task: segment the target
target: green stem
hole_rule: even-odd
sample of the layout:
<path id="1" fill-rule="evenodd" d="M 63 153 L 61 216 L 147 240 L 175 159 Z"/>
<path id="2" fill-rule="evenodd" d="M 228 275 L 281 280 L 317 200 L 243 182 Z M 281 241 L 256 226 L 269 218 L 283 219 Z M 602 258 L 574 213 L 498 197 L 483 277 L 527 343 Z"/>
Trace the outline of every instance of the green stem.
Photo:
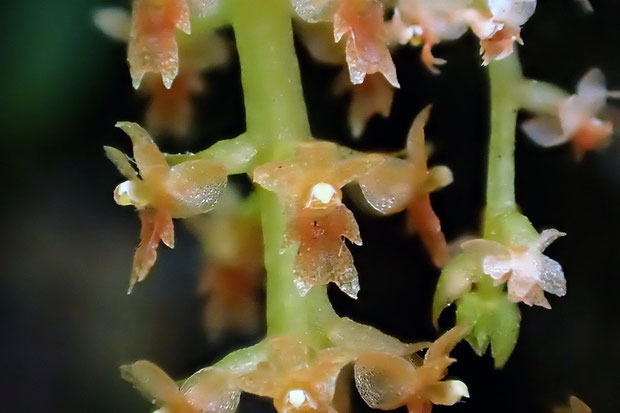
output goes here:
<path id="1" fill-rule="evenodd" d="M 517 212 L 515 197 L 515 165 L 514 156 L 516 121 L 519 103 L 515 95 L 515 87 L 522 83 L 522 75 L 516 51 L 506 59 L 489 63 L 491 118 L 491 129 L 489 150 L 486 201 L 485 222 L 485 235 L 488 230 L 489 221 L 495 216 L 509 212 Z"/>
<path id="2" fill-rule="evenodd" d="M 291 157 L 299 141 L 310 138 L 310 130 L 302 90 L 299 69 L 294 47 L 289 0 L 230 0 L 229 11 L 235 35 L 240 61 L 246 113 L 246 134 L 251 137 L 258 152 L 253 162 L 257 164 Z M 332 317 L 334 313 L 328 300 L 325 287 L 315 287 L 304 297 L 300 296 L 293 281 L 293 264 L 296 252 L 293 248 L 280 254 L 282 238 L 286 225 L 286 216 L 278 199 L 273 193 L 258 189 L 262 219 L 267 277 L 267 314 L 268 336 L 287 334 L 303 335 L 316 344 L 324 343 L 325 339 L 318 325 L 317 315 Z"/>

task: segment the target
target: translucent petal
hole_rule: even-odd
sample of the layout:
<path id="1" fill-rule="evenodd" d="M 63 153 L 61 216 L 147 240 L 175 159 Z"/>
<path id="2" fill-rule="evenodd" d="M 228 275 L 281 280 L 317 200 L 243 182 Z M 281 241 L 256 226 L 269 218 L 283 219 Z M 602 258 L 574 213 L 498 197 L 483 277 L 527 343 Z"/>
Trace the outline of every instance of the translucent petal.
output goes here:
<path id="1" fill-rule="evenodd" d="M 333 172 L 335 184 L 339 188 L 349 183 L 360 179 L 373 171 L 385 161 L 385 157 L 378 154 L 369 154 L 367 155 L 360 155 L 341 161 L 336 164 Z"/>
<path id="2" fill-rule="evenodd" d="M 542 255 L 541 258 L 541 265 L 539 277 L 540 281 L 539 283 L 543 290 L 558 296 L 564 296 L 566 293 L 566 282 L 561 265 L 556 261 L 546 256 Z"/>
<path id="3" fill-rule="evenodd" d="M 603 108 L 606 102 L 607 92 L 605 78 L 602 72 L 598 68 L 593 68 L 584 75 L 577 85 L 577 94 L 580 106 L 587 110 L 587 113 L 593 116 Z"/>
<path id="4" fill-rule="evenodd" d="M 424 128 L 430 116 L 430 113 L 432 106 L 428 104 L 415 118 L 409 131 L 407 139 L 407 148 L 408 160 L 414 163 L 417 168 L 422 168 L 426 171 L 427 157 L 425 146 L 425 135 Z"/>
<path id="5" fill-rule="evenodd" d="M 188 161 L 171 168 L 168 184 L 169 194 L 175 199 L 175 207 L 172 213 L 174 217 L 184 218 L 207 212 L 213 209 L 226 184 L 227 178 L 227 174 L 225 168 L 217 162 L 209 160 L 198 160 L 194 161 Z"/>
<path id="6" fill-rule="evenodd" d="M 164 371 L 151 362 L 142 360 L 129 365 L 125 365 L 121 366 L 121 376 L 127 381 L 133 384 L 135 388 L 141 392 L 144 397 L 152 403 L 161 406 L 166 404 L 178 402 L 182 397 L 176 384 Z"/>
<path id="7" fill-rule="evenodd" d="M 477 255 L 482 258 L 488 256 L 499 256 L 508 259 L 510 258 L 510 251 L 505 247 L 501 244 L 497 242 L 484 239 L 476 239 L 472 240 L 469 240 L 462 243 L 461 247 L 465 253 Z"/>
<path id="8" fill-rule="evenodd" d="M 471 290 L 471 287 L 474 282 L 478 282 L 482 274 L 481 261 L 479 257 L 475 255 L 466 253 L 460 254 L 451 259 L 442 271 L 438 282 L 433 301 L 433 323 L 436 328 L 438 327 L 438 320 L 441 313 L 445 308 Z"/>
<path id="9" fill-rule="evenodd" d="M 507 259 L 501 256 L 490 255 L 483 258 L 482 265 L 484 273 L 490 276 L 497 281 L 502 280 L 504 276 L 510 273 L 513 269 L 514 264 L 512 259 Z"/>
<path id="10" fill-rule="evenodd" d="M 174 246 L 174 229 L 171 216 L 165 211 L 140 210 L 139 215 L 142 226 L 140 236 L 140 243 L 135 253 L 130 281 L 129 294 L 135 283 L 144 280 L 155 263 L 157 256 L 157 249 L 160 239 L 172 249 Z"/>
<path id="11" fill-rule="evenodd" d="M 129 41 L 131 26 L 131 16 L 129 12 L 122 8 L 118 7 L 104 7 L 96 10 L 93 16 L 95 24 L 104 34 L 113 39 L 118 41 L 125 42 Z"/>
<path id="12" fill-rule="evenodd" d="M 547 229 L 542 231 L 539 237 L 537 249 L 540 251 L 543 251 L 552 243 L 559 238 L 564 236 L 567 234 L 562 232 L 552 228 L 553 229 Z"/>
<path id="13" fill-rule="evenodd" d="M 382 332 L 374 327 L 357 323 L 347 317 L 340 318 L 332 325 L 327 334 L 330 340 L 336 347 L 349 348 L 362 352 L 368 352 L 372 351 L 388 353 L 400 356 L 411 354 L 429 346 L 431 343 L 424 343 L 406 344 L 397 339 Z"/>
<path id="14" fill-rule="evenodd" d="M 292 0 L 292 4 L 299 17 L 308 22 L 313 23 L 329 20 L 331 15 L 333 15 L 335 9 L 336 3 L 334 0 Z"/>
<path id="15" fill-rule="evenodd" d="M 509 23 L 520 26 L 526 22 L 534 13 L 536 6 L 536 0 L 488 0 L 488 6 L 495 20 Z"/>
<path id="16" fill-rule="evenodd" d="M 271 162 L 261 165 L 255 168 L 253 175 L 253 181 L 268 190 L 287 196 L 295 196 L 293 189 L 302 177 L 303 172 L 297 163 L 289 162 Z"/>
<path id="17" fill-rule="evenodd" d="M 109 146 L 104 146 L 104 148 L 106 155 L 111 162 L 113 162 L 121 174 L 129 180 L 137 178 L 137 173 L 129 161 L 127 156 L 124 153 L 117 149 Z"/>
<path id="18" fill-rule="evenodd" d="M 469 397 L 469 393 L 466 384 L 458 380 L 449 380 L 440 382 L 429 387 L 428 391 L 428 395 L 433 404 L 450 406 L 460 401 L 462 397 Z"/>
<path id="19" fill-rule="evenodd" d="M 159 150 L 146 130 L 137 124 L 129 122 L 119 122 L 115 125 L 121 129 L 131 138 L 133 145 L 134 157 L 141 176 L 149 185 L 161 182 L 166 178 L 169 172 L 169 168 L 164 156 Z"/>
<path id="20" fill-rule="evenodd" d="M 433 362 L 447 356 L 469 330 L 469 326 L 463 325 L 457 325 L 438 338 L 429 348 L 424 358 L 425 364 L 428 363 Z"/>
<path id="21" fill-rule="evenodd" d="M 367 175 L 359 179 L 359 185 L 363 195 L 370 206 L 376 210 L 379 214 L 391 214 L 399 212 L 405 209 L 413 194 L 414 189 L 411 184 L 411 177 L 413 173 L 410 163 L 404 160 L 390 157 L 386 157 L 385 161 Z"/>
<path id="22" fill-rule="evenodd" d="M 440 165 L 442 166 L 436 166 L 429 169 L 428 174 L 426 185 L 426 190 L 429 192 L 433 192 L 442 188 L 452 183 L 453 181 L 453 173 L 448 167 Z"/>
<path id="23" fill-rule="evenodd" d="M 356 386 L 361 396 L 370 407 L 385 410 L 392 410 L 404 405 L 411 392 L 411 385 L 416 372 L 414 366 L 409 362 L 399 357 L 384 353 L 370 352 L 359 356 L 354 366 L 354 374 Z"/>
<path id="24" fill-rule="evenodd" d="M 384 117 L 388 117 L 390 113 L 394 94 L 394 88 L 386 81 L 384 77 L 377 74 L 367 75 L 362 84 L 357 85 L 353 85 L 346 79 L 347 84 L 351 85 L 351 90 L 352 94 L 349 108 L 348 119 L 352 135 L 357 138 L 361 136 L 368 122 L 373 116 L 378 115 Z"/>
<path id="25" fill-rule="evenodd" d="M 555 118 L 544 116 L 528 119 L 520 125 L 524 132 L 532 141 L 541 146 L 548 147 L 560 145 L 568 141 L 569 136 L 563 133 L 563 128 L 559 121 Z"/>
<path id="26" fill-rule="evenodd" d="M 207 368 L 199 371 L 186 380 L 182 386 L 181 391 L 189 403 L 201 412 L 216 413 L 233 413 L 236 409 L 239 403 L 240 397 L 240 391 L 236 389 L 234 378 L 230 373 L 224 370 L 216 368 Z"/>

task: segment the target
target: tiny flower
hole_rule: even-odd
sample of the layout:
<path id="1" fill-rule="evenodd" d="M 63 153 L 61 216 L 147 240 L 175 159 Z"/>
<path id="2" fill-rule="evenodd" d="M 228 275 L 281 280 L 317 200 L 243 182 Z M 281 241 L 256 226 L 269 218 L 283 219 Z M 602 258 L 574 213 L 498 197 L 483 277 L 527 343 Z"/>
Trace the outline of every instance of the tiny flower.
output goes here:
<path id="1" fill-rule="evenodd" d="M 483 56 L 483 66 L 494 60 L 500 60 L 509 56 L 513 51 L 515 41 L 523 44 L 520 34 L 521 27 L 534 13 L 536 6 L 536 0 L 488 0 L 488 5 L 492 18 L 491 22 L 497 25 L 495 30 L 487 31 L 486 35 L 478 33 L 481 41 L 481 53 Z"/>
<path id="2" fill-rule="evenodd" d="M 603 121 L 595 116 L 604 108 L 608 96 L 617 96 L 614 92 L 607 91 L 603 74 L 597 69 L 592 69 L 581 79 L 577 86 L 577 93 L 558 102 L 556 107 L 552 111 L 552 115 L 544 115 L 525 121 L 522 125 L 523 131 L 536 143 L 544 147 L 549 147 L 563 144 L 572 139 L 575 152 L 579 158 L 587 151 L 601 147 L 608 143 L 613 131 L 613 124 L 609 121 Z"/>
<path id="3" fill-rule="evenodd" d="M 170 85 L 165 85 L 152 73 L 147 74 L 138 91 L 150 97 L 150 101 L 145 114 L 145 122 L 149 130 L 156 135 L 169 134 L 179 138 L 187 136 L 190 130 L 193 118 L 193 109 L 192 100 L 193 96 L 204 92 L 206 88 L 201 76 L 205 70 L 224 65 L 228 60 L 228 49 L 224 40 L 210 29 L 194 31 L 193 35 L 181 37 L 178 49 L 179 60 L 178 71 L 175 82 Z M 97 10 L 94 16 L 95 23 L 99 29 L 111 38 L 125 43 L 130 42 L 131 22 L 131 15 L 122 8 L 105 8 Z"/>
<path id="4" fill-rule="evenodd" d="M 378 212 L 382 214 L 390 214 L 399 212 L 406 209 L 410 228 L 418 232 L 423 242 L 430 253 L 434 264 L 439 267 L 444 265 L 448 255 L 447 243 L 441 229 L 440 221 L 432 208 L 430 201 L 430 193 L 447 185 L 452 182 L 452 173 L 446 166 L 437 166 L 429 169 L 427 165 L 427 155 L 424 143 L 424 128 L 430 113 L 430 106 L 427 106 L 416 118 L 413 123 L 407 140 L 406 157 L 402 159 L 387 157 L 385 162 L 370 173 L 359 180 L 360 187 L 364 196 L 370 205 Z"/>
<path id="5" fill-rule="evenodd" d="M 213 213 L 190 221 L 190 226 L 202 242 L 204 249 L 204 266 L 199 283 L 199 293 L 207 298 L 204 313 L 205 327 L 210 339 L 216 340 L 226 331 L 233 331 L 241 333 L 252 333 L 257 331 L 260 324 L 259 293 L 264 275 L 262 239 L 262 233 L 260 225 L 260 217 L 250 208 L 256 199 L 252 197 L 241 200 L 235 191 L 227 190 L 222 195 Z"/>
<path id="6" fill-rule="evenodd" d="M 336 413 L 332 405 L 338 376 L 342 368 L 353 360 L 353 353 L 334 348 L 330 348 L 316 352 L 301 342 L 291 337 L 284 336 L 270 340 L 267 345 L 267 360 L 258 364 L 254 372 L 241 376 L 240 381 L 243 390 L 263 397 L 272 398 L 276 410 L 280 413 L 306 413 L 313 412 Z"/>
<path id="7" fill-rule="evenodd" d="M 148 133 L 137 124 L 128 122 L 120 122 L 116 125 L 129 135 L 133 144 L 133 151 L 139 174 L 134 169 L 126 155 L 114 148 L 108 147 L 104 148 L 108 157 L 128 180 L 118 185 L 114 192 L 114 199 L 120 205 L 132 205 L 138 209 L 142 225 L 140 246 L 135 252 L 129 292 L 135 283 L 144 279 L 156 261 L 158 244 L 160 240 L 170 248 L 174 248 L 174 231 L 172 218 L 185 218 L 204 213 L 214 208 L 221 190 L 225 187 L 227 176 L 226 171 L 219 163 L 209 160 L 200 160 L 190 161 L 170 167 Z"/>
<path id="8" fill-rule="evenodd" d="M 166 88 L 170 88 L 178 73 L 178 49 L 175 32 L 177 28 L 188 34 L 190 33 L 190 11 L 186 0 L 133 0 L 132 25 L 128 51 L 128 58 L 133 85 L 136 89 L 140 86 L 143 76 L 149 72 L 161 74 L 163 82 Z"/>
<path id="9" fill-rule="evenodd" d="M 429 413 L 434 404 L 445 405 L 453 405 L 463 397 L 469 397 L 467 386 L 462 381 L 456 380 L 441 381 L 447 373 L 447 367 L 456 360 L 449 357 L 449 353 L 467 331 L 467 326 L 457 326 L 446 333 L 432 344 L 428 349 L 423 359 L 416 355 L 406 358 L 383 352 L 370 352 L 360 355 L 355 362 L 355 382 L 361 396 L 370 407 L 383 410 L 391 410 L 405 405 L 410 413 Z"/>
<path id="10" fill-rule="evenodd" d="M 351 83 L 356 84 L 362 84 L 367 74 L 381 73 L 392 86 L 399 88 L 395 67 L 387 43 L 387 39 L 384 22 L 384 11 L 382 3 L 377 0 L 291 0 L 298 15 L 307 22 L 329 21 L 333 22 L 334 41 L 339 43 L 346 34 L 346 44 L 345 51 Z"/>
<path id="11" fill-rule="evenodd" d="M 179 388 L 175 382 L 162 370 L 154 364 L 148 361 L 139 361 L 130 365 L 121 366 L 121 373 L 123 378 L 133 384 L 143 395 L 146 399 L 161 408 L 156 412 L 163 413 L 232 413 L 236 410 L 240 396 L 240 391 L 236 389 L 234 377 L 226 370 L 215 368 L 204 369 L 193 375 Z"/>
<path id="12" fill-rule="evenodd" d="M 334 282 L 342 291 L 355 298 L 359 289 L 357 272 L 353 264 L 353 258 L 344 243 L 343 237 L 358 245 L 362 243 L 358 226 L 350 210 L 342 204 L 342 186 L 359 179 L 383 161 L 378 155 L 362 155 L 340 160 L 337 145 L 327 142 L 315 142 L 300 145 L 295 161 L 271 162 L 257 167 L 254 172 L 254 181 L 266 189 L 277 193 L 283 201 L 288 218 L 287 228 L 283 238 L 282 251 L 299 244 L 294 266 L 295 283 L 301 295 L 305 295 L 312 286 Z"/>
<path id="13" fill-rule="evenodd" d="M 561 407 L 554 409 L 554 413 L 592 413 L 592 409 L 581 400 L 575 396 L 570 396 L 569 401 L 569 406 Z"/>
<path id="14" fill-rule="evenodd" d="M 536 305 L 546 308 L 551 308 L 543 293 L 548 292 L 558 296 L 564 296 L 566 292 L 566 282 L 561 265 L 541 253 L 555 240 L 565 234 L 554 229 L 542 231 L 537 241 L 529 245 L 515 245 L 505 246 L 497 242 L 483 239 L 474 240 L 463 243 L 462 248 L 467 253 L 476 254 L 482 258 L 482 271 L 494 279 L 496 285 L 507 283 L 508 291 L 508 297 L 514 302 L 523 302 L 529 306 Z"/>
<path id="15" fill-rule="evenodd" d="M 343 70 L 336 78 L 334 85 L 334 91 L 337 95 L 351 93 L 348 115 L 348 122 L 353 137 L 358 138 L 363 132 L 369 120 L 376 114 L 386 117 L 390 114 L 394 93 L 394 87 L 379 73 L 367 75 L 362 84 L 352 84 L 347 70 Z M 344 59 L 345 53 L 340 44 L 331 42 L 329 37 L 334 35 L 328 32 L 330 28 L 324 23 L 300 23 L 295 26 L 302 41 L 313 58 L 323 63 L 334 65 L 341 65 Z"/>

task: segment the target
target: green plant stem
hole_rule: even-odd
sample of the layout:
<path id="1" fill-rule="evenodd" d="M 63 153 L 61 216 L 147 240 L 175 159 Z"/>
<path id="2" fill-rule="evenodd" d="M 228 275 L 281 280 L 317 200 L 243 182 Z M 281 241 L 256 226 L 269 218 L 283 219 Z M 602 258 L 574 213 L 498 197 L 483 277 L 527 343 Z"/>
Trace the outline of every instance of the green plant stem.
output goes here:
<path id="1" fill-rule="evenodd" d="M 297 143 L 311 136 L 304 102 L 297 58 L 295 53 L 289 0 L 229 0 L 229 13 L 235 34 L 240 61 L 246 113 L 246 134 L 251 137 L 258 152 L 254 158 L 254 164 L 293 157 Z M 318 324 L 317 314 L 330 318 L 334 314 L 328 301 L 325 287 L 315 287 L 304 297 L 300 296 L 293 282 L 293 264 L 296 252 L 293 248 L 281 254 L 280 248 L 286 225 L 286 216 L 276 195 L 259 188 L 259 204 L 261 209 L 267 274 L 267 315 L 268 337 L 283 334 L 303 335 L 316 344 L 326 340 Z"/>
<path id="2" fill-rule="evenodd" d="M 517 207 L 515 199 L 515 163 L 514 156 L 516 121 L 519 103 L 515 95 L 515 87 L 522 83 L 522 75 L 516 51 L 506 59 L 489 63 L 491 115 L 491 128 L 489 149 L 487 183 L 485 221 L 485 233 L 490 219 L 500 214 L 516 211 Z"/>

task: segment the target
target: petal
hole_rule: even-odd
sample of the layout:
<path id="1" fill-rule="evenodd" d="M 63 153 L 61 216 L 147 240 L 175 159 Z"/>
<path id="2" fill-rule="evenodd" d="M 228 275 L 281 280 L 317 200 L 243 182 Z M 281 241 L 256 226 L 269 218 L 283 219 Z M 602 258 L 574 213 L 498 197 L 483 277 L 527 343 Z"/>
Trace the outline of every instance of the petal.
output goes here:
<path id="1" fill-rule="evenodd" d="M 428 390 L 428 394 L 429 398 L 433 404 L 440 405 L 450 406 L 460 401 L 462 397 L 469 397 L 469 392 L 466 384 L 458 380 L 447 380 L 431 386 Z"/>
<path id="2" fill-rule="evenodd" d="M 300 195 L 293 191 L 303 175 L 303 171 L 298 164 L 291 162 L 270 162 L 256 167 L 253 173 L 253 181 L 269 191 L 275 192 L 280 195 L 292 197 Z"/>
<path id="3" fill-rule="evenodd" d="M 530 119 L 522 123 L 521 127 L 523 131 L 532 141 L 541 146 L 546 147 L 550 147 L 560 145 L 568 141 L 569 136 L 563 133 L 564 128 L 556 118 L 545 116 L 541 116 Z"/>
<path id="4" fill-rule="evenodd" d="M 133 384 L 135 388 L 139 390 L 146 399 L 159 406 L 181 404 L 183 398 L 175 382 L 161 369 L 151 362 L 142 360 L 129 365 L 125 365 L 121 366 L 121 374 L 123 379 Z"/>
<path id="5" fill-rule="evenodd" d="M 538 241 L 537 249 L 542 252 L 552 243 L 557 239 L 566 235 L 566 233 L 561 232 L 556 229 L 550 228 L 552 229 L 547 229 L 541 232 Z"/>
<path id="6" fill-rule="evenodd" d="M 124 153 L 117 149 L 109 146 L 104 146 L 104 148 L 106 155 L 111 162 L 113 162 L 121 174 L 129 180 L 137 178 L 137 173 L 129 161 L 128 157 Z"/>
<path id="7" fill-rule="evenodd" d="M 447 357 L 452 350 L 464 336 L 469 331 L 470 327 L 462 324 L 456 326 L 449 330 L 437 339 L 429 348 L 425 355 L 424 360 L 425 364 L 434 362 L 442 358 Z"/>
<path id="8" fill-rule="evenodd" d="M 384 215 L 396 213 L 405 209 L 413 194 L 414 189 L 411 183 L 411 177 L 413 173 L 410 162 L 400 159 L 386 156 L 384 162 L 367 175 L 359 179 L 359 185 L 363 195 L 370 206 L 377 212 Z"/>
<path id="9" fill-rule="evenodd" d="M 335 167 L 333 172 L 335 185 L 340 188 L 349 183 L 358 180 L 371 173 L 385 161 L 385 157 L 378 154 L 369 154 L 367 155 L 359 155 L 339 162 Z"/>
<path id="10" fill-rule="evenodd" d="M 500 256 L 486 256 L 482 262 L 483 272 L 488 275 L 493 279 L 501 282 L 503 279 L 503 277 L 510 273 L 514 270 L 514 264 L 512 259 L 508 259 Z"/>
<path id="11" fill-rule="evenodd" d="M 344 317 L 337 320 L 330 328 L 327 334 L 329 339 L 335 346 L 343 348 L 349 348 L 356 351 L 365 352 L 380 352 L 400 356 L 408 355 L 428 347 L 431 343 L 422 343 L 406 344 L 395 338 L 386 334 L 371 326 L 360 324 L 348 318 Z"/>
<path id="12" fill-rule="evenodd" d="M 139 124 L 128 122 L 118 122 L 116 126 L 125 132 L 131 138 L 133 145 L 134 156 L 142 179 L 148 183 L 161 183 L 167 176 L 170 170 L 164 156 L 159 150 L 149 134 Z"/>
<path id="13" fill-rule="evenodd" d="M 510 258 L 510 251 L 505 247 L 501 244 L 497 242 L 484 239 L 475 239 L 466 241 L 461 244 L 463 251 L 469 254 L 477 255 L 481 258 L 488 256 L 496 256 L 508 259 Z"/>
<path id="14" fill-rule="evenodd" d="M 577 98 L 579 102 L 579 106 L 586 110 L 589 115 L 594 116 L 603 108 L 606 102 L 607 92 L 605 78 L 602 72 L 598 68 L 593 68 L 584 75 L 577 85 Z"/>
<path id="15" fill-rule="evenodd" d="M 185 381 L 181 388 L 181 391 L 189 403 L 201 412 L 234 413 L 240 401 L 240 391 L 236 389 L 236 385 L 233 376 L 225 370 L 211 367 L 203 369 L 194 374 Z"/>
<path id="16" fill-rule="evenodd" d="M 510 23 L 519 26 L 525 23 L 534 13 L 536 6 L 536 0 L 488 0 L 489 9 L 493 15 L 494 19 L 498 21 Z"/>
<path id="17" fill-rule="evenodd" d="M 544 291 L 548 292 L 560 297 L 566 295 L 566 282 L 561 265 L 556 261 L 546 256 L 542 255 L 541 258 L 541 265 L 539 277 L 540 279 L 540 285 Z"/>
<path id="18" fill-rule="evenodd" d="M 129 12 L 122 8 L 118 7 L 104 7 L 96 10 L 93 17 L 95 25 L 107 36 L 115 40 L 123 42 L 128 42 L 130 38 L 131 22 L 131 17 Z"/>
<path id="19" fill-rule="evenodd" d="M 369 352 L 361 355 L 356 361 L 354 367 L 355 382 L 360 395 L 370 407 L 383 410 L 392 410 L 404 405 L 411 392 L 411 386 L 416 374 L 415 367 L 409 362 L 399 357 L 385 353 Z"/>
<path id="20" fill-rule="evenodd" d="M 140 237 L 140 243 L 134 256 L 130 285 L 128 293 L 130 293 L 135 283 L 144 280 L 155 263 L 157 256 L 157 249 L 160 240 L 164 241 L 171 249 L 174 245 L 174 232 L 172 220 L 169 214 L 164 211 L 140 210 L 139 215 L 142 225 Z"/>
<path id="21" fill-rule="evenodd" d="M 366 76 L 363 84 L 351 85 L 352 94 L 349 109 L 348 119 L 350 128 L 353 136 L 357 138 L 361 136 L 369 120 L 376 115 L 384 117 L 388 117 L 390 113 L 394 94 L 394 87 L 387 82 L 384 77 L 374 74 Z"/>
<path id="22" fill-rule="evenodd" d="M 427 157 L 425 145 L 425 135 L 424 128 L 430 116 L 430 113 L 432 106 L 428 104 L 415 118 L 410 129 L 407 139 L 407 152 L 409 161 L 413 162 L 417 169 L 422 169 L 426 172 Z"/>
<path id="23" fill-rule="evenodd" d="M 168 188 L 170 195 L 175 199 L 175 208 L 173 214 L 174 217 L 184 218 L 210 211 L 215 207 L 216 203 L 226 184 L 227 178 L 227 174 L 225 168 L 217 162 L 209 160 L 198 160 L 194 161 L 188 161 L 171 168 L 168 184 Z"/>
<path id="24" fill-rule="evenodd" d="M 442 188 L 452 183 L 453 181 L 453 173 L 448 167 L 444 166 L 436 166 L 429 169 L 426 184 L 426 190 L 429 192 L 433 192 Z"/>
<path id="25" fill-rule="evenodd" d="M 409 226 L 419 234 L 421 239 L 429 253 L 435 266 L 439 268 L 444 266 L 448 258 L 448 246 L 444 235 L 441 229 L 441 225 L 439 219 L 433 210 L 430 201 L 430 196 L 428 194 L 415 200 L 411 203 L 408 208 Z"/>
<path id="26" fill-rule="evenodd" d="M 443 269 L 439 278 L 433 300 L 433 323 L 436 329 L 438 326 L 438 320 L 442 311 L 448 306 L 471 290 L 472 284 L 479 281 L 482 275 L 481 261 L 478 256 L 471 254 L 466 253 L 458 255 L 451 259 Z"/>

